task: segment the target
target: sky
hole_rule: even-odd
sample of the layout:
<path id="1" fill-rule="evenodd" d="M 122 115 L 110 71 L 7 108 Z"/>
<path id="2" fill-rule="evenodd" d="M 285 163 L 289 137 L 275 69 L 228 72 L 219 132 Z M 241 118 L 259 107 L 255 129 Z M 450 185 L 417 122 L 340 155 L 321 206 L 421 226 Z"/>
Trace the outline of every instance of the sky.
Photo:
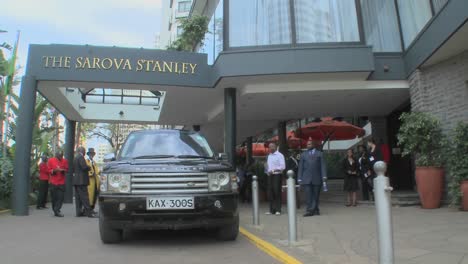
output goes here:
<path id="1" fill-rule="evenodd" d="M 6 42 L 13 46 L 18 30 L 21 32 L 18 50 L 17 66 L 23 67 L 19 72 L 20 77 L 24 74 L 24 69 L 27 58 L 29 44 L 67 44 L 132 47 L 155 48 L 156 34 L 160 32 L 162 2 L 167 0 L 82 0 L 78 1 L 60 0 L 2 0 L 0 4 L 0 29 L 8 31 L 7 33 L 0 33 L 0 44 Z M 91 140 L 89 144 L 95 147 L 101 141 Z M 5 51 L 5 57 L 9 58 L 10 54 Z"/>
<path id="2" fill-rule="evenodd" d="M 6 33 L 0 33 L 0 43 L 6 42 L 12 45 L 15 41 L 17 31 L 21 30 L 20 42 L 18 53 L 18 64 L 24 67 L 26 62 L 29 44 L 68 44 L 133 47 L 154 48 L 156 34 L 160 31 L 162 2 L 167 0 L 82 0 L 78 1 L 58 0 L 4 0 L 1 4 L 0 29 L 9 31 Z"/>

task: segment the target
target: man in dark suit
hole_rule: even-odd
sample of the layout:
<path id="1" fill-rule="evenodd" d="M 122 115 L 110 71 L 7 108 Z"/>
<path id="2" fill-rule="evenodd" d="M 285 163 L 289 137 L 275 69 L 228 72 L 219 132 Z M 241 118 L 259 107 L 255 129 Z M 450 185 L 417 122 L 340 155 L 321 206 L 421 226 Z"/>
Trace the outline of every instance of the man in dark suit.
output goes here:
<path id="1" fill-rule="evenodd" d="M 75 197 L 76 215 L 77 217 L 81 216 L 96 217 L 96 213 L 92 210 L 90 206 L 88 193 L 89 177 L 88 173 L 91 168 L 87 164 L 84 156 L 86 151 L 84 147 L 79 147 L 77 150 L 77 154 L 74 159 L 73 168 L 74 169 L 73 184 L 75 188 Z"/>
<path id="2" fill-rule="evenodd" d="M 299 184 L 302 185 L 305 191 L 307 205 L 306 212 L 303 217 L 306 217 L 316 215 L 320 215 L 319 204 L 319 198 L 320 192 L 323 182 L 327 178 L 325 161 L 322 153 L 318 147 L 318 142 L 309 140 L 307 144 L 307 150 L 301 156 L 299 164 L 298 173 Z"/>

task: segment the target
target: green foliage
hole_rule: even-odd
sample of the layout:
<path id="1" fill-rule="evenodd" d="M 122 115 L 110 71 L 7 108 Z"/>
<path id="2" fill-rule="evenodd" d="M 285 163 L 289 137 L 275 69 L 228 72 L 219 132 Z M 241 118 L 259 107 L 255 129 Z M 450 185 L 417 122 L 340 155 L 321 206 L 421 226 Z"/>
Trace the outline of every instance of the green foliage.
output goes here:
<path id="1" fill-rule="evenodd" d="M 12 162 L 9 157 L 3 157 L 1 158 L 0 159 L 0 208 L 5 209 L 3 208 L 8 208 L 10 204 L 10 198 L 12 193 L 13 177 L 13 166 Z"/>
<path id="2" fill-rule="evenodd" d="M 462 196 L 460 189 L 460 185 L 463 180 L 468 180 L 468 123 L 464 123 L 460 122 L 452 132 L 450 138 L 450 142 L 447 148 L 447 158 L 448 170 L 450 174 L 450 181 L 448 186 L 448 190 L 451 201 L 451 205 L 455 206 L 460 204 Z"/>
<path id="3" fill-rule="evenodd" d="M 345 152 L 330 152 L 324 151 L 323 154 L 326 163 L 327 171 L 327 175 L 329 179 L 339 178 L 343 178 L 344 176 L 343 174 L 342 163 L 345 157 Z"/>
<path id="4" fill-rule="evenodd" d="M 203 41 L 206 33 L 208 32 L 208 28 L 209 18 L 205 16 L 195 15 L 191 17 L 180 19 L 181 25 L 183 31 L 177 39 L 170 44 L 167 48 L 168 50 L 183 51 L 193 51 L 198 44 L 203 46 Z"/>
<path id="5" fill-rule="evenodd" d="M 7 76 L 8 74 L 9 67 L 8 66 L 8 60 L 5 59 L 4 55 L 2 50 L 0 48 L 0 76 Z"/>
<path id="6" fill-rule="evenodd" d="M 398 140 L 398 145 L 402 147 L 402 156 L 410 155 L 414 155 L 415 157 L 416 166 L 433 166 L 440 167 L 443 163 L 443 147 L 446 140 L 441 130 L 440 121 L 434 117 L 427 113 L 419 112 L 412 112 L 410 113 L 403 113 L 400 117 L 402 124 L 397 136 Z"/>
<path id="7" fill-rule="evenodd" d="M 55 128 L 49 124 L 51 109 L 50 104 L 43 97 L 38 96 L 36 101 L 35 112 L 35 117 L 33 125 L 32 138 L 32 146 L 30 176 L 31 190 L 33 191 L 38 189 L 38 166 L 42 153 L 51 153 Z M 16 143 L 8 150 L 10 156 L 0 159 L 0 167 L 4 168 L 5 173 L 0 176 L 0 207 L 9 205 L 12 188 L 12 161 L 9 157 L 14 157 Z M 7 137 L 13 140 L 16 140 L 15 136 L 17 128 L 17 117 L 14 122 L 10 122 Z M 18 110 L 17 106 L 20 98 L 15 94 L 11 94 L 13 103 L 11 105 L 11 111 L 14 116 L 18 117 Z M 34 199 L 34 195 L 30 194 L 30 199 Z"/>

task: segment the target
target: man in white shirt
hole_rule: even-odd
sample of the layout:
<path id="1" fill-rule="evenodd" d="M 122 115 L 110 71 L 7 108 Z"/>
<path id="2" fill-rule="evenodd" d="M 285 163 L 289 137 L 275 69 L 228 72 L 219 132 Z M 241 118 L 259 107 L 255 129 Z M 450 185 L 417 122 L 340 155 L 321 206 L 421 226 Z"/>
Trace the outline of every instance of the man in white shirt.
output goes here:
<path id="1" fill-rule="evenodd" d="M 272 214 L 281 215 L 281 188 L 282 176 L 285 169 L 285 159 L 283 155 L 277 150 L 277 146 L 275 143 L 271 143 L 269 146 L 270 155 L 269 153 L 267 161 L 268 175 L 268 185 L 270 204 L 270 211 L 266 214 Z"/>

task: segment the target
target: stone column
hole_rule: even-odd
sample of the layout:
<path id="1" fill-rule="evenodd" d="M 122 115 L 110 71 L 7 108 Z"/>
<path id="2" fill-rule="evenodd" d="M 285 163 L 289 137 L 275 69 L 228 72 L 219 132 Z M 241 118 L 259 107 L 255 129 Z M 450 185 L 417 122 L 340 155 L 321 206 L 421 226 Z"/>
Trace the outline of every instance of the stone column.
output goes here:
<path id="1" fill-rule="evenodd" d="M 278 123 L 278 142 L 279 150 L 286 158 L 288 149 L 287 139 L 286 122 L 284 121 L 282 121 Z"/>
<path id="2" fill-rule="evenodd" d="M 22 78 L 21 89 L 21 93 L 19 105 L 19 112 L 16 133 L 16 149 L 14 161 L 12 207 L 14 215 L 21 216 L 29 215 L 29 201 L 30 183 L 31 171 L 30 173 L 31 161 L 32 134 L 35 115 L 36 93 L 36 79 L 32 76 L 25 76 Z"/>
<path id="3" fill-rule="evenodd" d="M 227 154 L 229 162 L 235 167 L 235 161 L 236 133 L 237 122 L 236 111 L 236 88 L 226 88 L 224 91 L 224 116 L 225 120 L 224 127 L 224 149 Z"/>
<path id="4" fill-rule="evenodd" d="M 66 175 L 65 195 L 64 199 L 64 203 L 73 203 L 73 187 L 72 183 L 73 173 L 73 165 L 75 140 L 76 121 L 72 121 L 67 119 L 66 121 L 65 142 L 65 151 L 64 156 L 66 160 L 68 160 L 69 165 L 69 169 Z"/>

